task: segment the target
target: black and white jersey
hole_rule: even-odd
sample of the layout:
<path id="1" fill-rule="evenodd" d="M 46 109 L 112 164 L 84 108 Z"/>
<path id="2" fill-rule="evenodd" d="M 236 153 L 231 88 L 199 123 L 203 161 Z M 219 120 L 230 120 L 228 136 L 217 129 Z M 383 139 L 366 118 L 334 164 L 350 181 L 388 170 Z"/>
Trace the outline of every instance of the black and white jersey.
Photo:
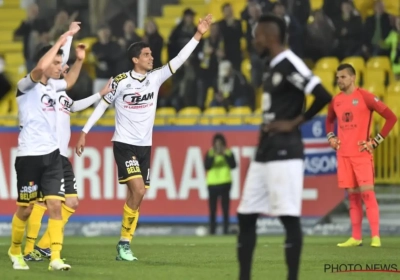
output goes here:
<path id="1" fill-rule="evenodd" d="M 20 132 L 18 138 L 18 145 L 17 156 L 29 156 L 46 155 L 56 150 L 59 146 L 56 131 L 57 120 L 56 111 L 56 92 L 66 90 L 67 84 L 65 80 L 58 80 L 46 85 L 39 83 L 33 81 L 29 74 L 18 82 L 17 87 L 17 98 Z"/>
<path id="2" fill-rule="evenodd" d="M 290 50 L 285 50 L 270 61 L 268 68 L 263 74 L 263 90 L 261 106 L 262 106 L 263 124 L 267 124 L 273 121 L 282 120 L 290 120 L 294 119 L 303 113 L 305 108 L 305 94 L 311 93 L 315 86 L 320 84 L 320 79 L 314 75 L 301 59 Z M 302 137 L 299 128 L 289 133 L 265 133 L 261 129 L 259 143 L 255 159 L 259 162 L 263 162 L 279 160 L 303 158 L 304 156 Z"/>

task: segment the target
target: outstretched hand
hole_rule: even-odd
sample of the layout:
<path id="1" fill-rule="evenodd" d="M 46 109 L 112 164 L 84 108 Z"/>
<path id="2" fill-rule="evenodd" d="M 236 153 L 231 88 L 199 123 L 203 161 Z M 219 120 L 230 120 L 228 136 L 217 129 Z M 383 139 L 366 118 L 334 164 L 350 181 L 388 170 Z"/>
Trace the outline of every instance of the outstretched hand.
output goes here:
<path id="1" fill-rule="evenodd" d="M 212 23 L 212 16 L 213 15 L 209 14 L 203 19 L 200 19 L 197 27 L 197 31 L 201 34 L 203 35 L 204 34 L 208 31 Z"/>

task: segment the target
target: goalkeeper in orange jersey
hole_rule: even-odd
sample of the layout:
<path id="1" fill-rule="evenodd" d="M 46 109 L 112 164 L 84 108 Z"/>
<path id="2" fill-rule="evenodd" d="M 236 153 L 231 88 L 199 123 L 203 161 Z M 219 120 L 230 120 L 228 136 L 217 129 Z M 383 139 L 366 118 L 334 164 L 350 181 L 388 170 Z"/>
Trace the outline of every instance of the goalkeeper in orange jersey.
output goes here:
<path id="1" fill-rule="evenodd" d="M 345 247 L 360 246 L 362 243 L 362 222 L 363 214 L 362 201 L 365 205 L 367 218 L 370 226 L 372 239 L 371 246 L 376 247 L 380 247 L 381 243 L 379 231 L 379 209 L 374 190 L 374 175 L 373 150 L 377 148 L 385 139 L 397 121 L 397 118 L 391 110 L 385 104 L 372 94 L 363 89 L 355 87 L 355 82 L 356 74 L 354 68 L 348 64 L 341 64 L 337 70 L 337 82 L 341 92 L 335 96 L 329 106 L 326 122 L 327 137 L 331 147 L 337 150 L 337 171 L 339 188 L 347 189 L 350 205 L 349 209 L 352 228 L 352 237 L 345 242 L 336 245 L 340 247 Z M 386 120 L 382 129 L 374 138 L 370 138 L 370 128 L 373 112 L 376 112 Z M 334 121 L 337 120 L 338 136 L 334 134 Z"/>

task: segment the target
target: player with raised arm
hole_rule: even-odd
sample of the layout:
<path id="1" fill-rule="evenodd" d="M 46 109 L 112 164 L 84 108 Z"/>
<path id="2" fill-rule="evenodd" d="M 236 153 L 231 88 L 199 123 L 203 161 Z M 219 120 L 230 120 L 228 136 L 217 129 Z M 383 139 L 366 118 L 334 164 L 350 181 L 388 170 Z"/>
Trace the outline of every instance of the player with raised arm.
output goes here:
<path id="1" fill-rule="evenodd" d="M 58 139 L 63 168 L 65 185 L 65 203 L 62 204 L 62 213 L 64 225 L 68 222 L 69 217 L 76 211 L 78 204 L 78 199 L 76 182 L 72 166 L 68 158 L 68 146 L 71 135 L 70 122 L 70 113 L 83 110 L 101 99 L 100 98 L 112 90 L 110 88 L 111 80 L 100 92 L 81 100 L 74 101 L 67 95 L 65 91 L 61 91 L 57 92 L 56 105 Z M 24 257 L 25 261 L 41 261 L 43 257 L 49 258 L 51 256 L 50 243 L 50 238 L 48 228 L 36 246 L 35 242 L 38 236 L 40 230 L 42 218 L 47 208 L 45 204 L 40 200 L 34 204 L 31 215 L 28 221 L 28 226 Z M 66 71 L 68 67 L 67 63 L 72 42 L 73 35 L 67 37 L 67 43 L 62 47 L 63 53 L 63 58 L 62 62 L 63 70 L 60 79 L 65 79 L 67 76 Z M 80 29 L 78 22 L 72 22 L 69 29 L 75 35 Z M 84 46 L 78 45 L 76 52 L 80 59 L 84 60 L 85 54 L 82 50 Z M 50 78 L 49 83 L 54 81 Z"/>
<path id="2" fill-rule="evenodd" d="M 325 106 L 330 102 L 331 96 L 320 83 L 320 79 L 314 75 L 299 57 L 286 47 L 287 34 L 285 20 L 272 15 L 263 15 L 259 20 L 254 31 L 254 37 L 255 47 L 258 53 L 269 58 L 267 69 L 263 74 L 263 84 L 262 107 L 263 123 L 261 127 L 259 142 L 256 152 L 255 161 L 251 162 L 248 170 L 242 195 L 238 210 L 239 233 L 237 246 L 240 269 L 239 280 L 247 280 L 251 279 L 252 258 L 256 242 L 256 224 L 259 214 L 267 214 L 278 217 L 286 230 L 286 238 L 284 248 L 289 280 L 298 279 L 302 242 L 302 230 L 300 221 L 304 172 L 304 147 L 299 125 L 311 119 Z M 315 99 L 310 108 L 304 113 L 305 94 L 313 93 Z"/>
<path id="3" fill-rule="evenodd" d="M 332 102 L 328 108 L 328 113 L 326 121 L 326 127 L 327 137 L 331 147 L 337 151 L 337 167 L 338 183 L 339 187 L 347 190 L 349 197 L 349 211 L 352 228 L 352 236 L 346 242 L 337 244 L 340 247 L 347 247 L 360 246 L 362 243 L 362 224 L 363 214 L 362 201 L 365 205 L 367 218 L 370 226 L 372 239 L 371 244 L 372 247 L 380 247 L 381 243 L 379 231 L 379 209 L 374 190 L 374 175 L 373 150 L 377 148 L 385 139 L 397 121 L 396 115 L 378 98 L 369 92 L 355 86 L 356 73 L 354 68 L 349 64 L 342 64 L 337 69 L 337 83 L 341 92 L 333 98 Z M 373 112 L 376 112 L 386 120 L 382 129 L 374 138 L 370 138 L 370 129 Z M 338 135 L 336 136 L 334 132 L 335 119 L 337 121 Z"/>
<path id="4" fill-rule="evenodd" d="M 200 20 L 195 35 L 179 53 L 176 57 L 160 68 L 152 70 L 153 66 L 153 59 L 149 45 L 143 42 L 135 43 L 130 46 L 127 51 L 129 58 L 133 63 L 133 70 L 119 75 L 114 78 L 112 85 L 113 91 L 105 96 L 96 108 L 84 127 L 76 147 L 76 152 L 80 157 L 84 150 L 86 135 L 93 126 L 101 117 L 111 103 L 115 104 L 116 115 L 115 120 L 115 132 L 112 139 L 114 155 L 118 170 L 118 182 L 127 184 L 128 192 L 125 205 L 124 205 L 120 240 L 117 246 L 117 260 L 132 261 L 137 260 L 130 249 L 130 243 L 136 228 L 139 216 L 139 208 L 146 190 L 150 185 L 150 165 L 152 138 L 157 99 L 160 86 L 188 59 L 197 46 L 203 35 L 210 27 L 212 20 L 212 15 L 207 15 L 204 19 Z"/>
<path id="5" fill-rule="evenodd" d="M 50 245 L 52 253 L 49 270 L 69 270 L 71 266 L 64 263 L 60 256 L 62 248 L 63 238 L 62 202 L 65 201 L 65 189 L 62 164 L 56 128 L 57 124 L 56 105 L 57 91 L 67 90 L 75 84 L 83 62 L 78 54 L 77 59 L 71 69 L 71 73 L 66 79 L 60 80 L 59 78 L 62 71 L 62 52 L 61 48 L 67 41 L 67 37 L 74 33 L 68 30 L 46 53 L 43 48 L 38 54 L 37 65 L 29 74 L 17 83 L 17 99 L 19 114 L 20 133 L 18 139 L 18 149 L 15 164 L 17 179 L 18 196 L 17 201 L 17 209 L 12 221 L 11 246 L 8 252 L 14 269 L 21 270 L 29 269 L 21 253 L 21 245 L 27 222 L 32 210 L 32 205 L 38 198 L 41 193 L 49 211 L 48 227 L 50 236 Z M 50 82 L 49 79 L 58 79 Z"/>

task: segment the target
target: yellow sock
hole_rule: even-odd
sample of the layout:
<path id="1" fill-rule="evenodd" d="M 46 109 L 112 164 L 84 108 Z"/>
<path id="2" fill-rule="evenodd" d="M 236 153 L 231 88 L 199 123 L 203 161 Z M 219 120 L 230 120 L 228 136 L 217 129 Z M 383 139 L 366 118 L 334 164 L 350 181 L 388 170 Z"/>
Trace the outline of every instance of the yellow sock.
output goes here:
<path id="1" fill-rule="evenodd" d="M 24 235 L 27 222 L 28 221 L 24 221 L 20 220 L 15 213 L 12 220 L 12 227 L 11 242 L 10 253 L 13 255 L 20 255 L 21 253 L 21 248 L 22 242 Z"/>
<path id="2" fill-rule="evenodd" d="M 52 261 L 56 259 L 60 259 L 63 241 L 63 239 L 64 231 L 63 233 L 64 222 L 63 220 L 59 220 L 49 219 L 48 224 L 48 229 L 50 237 L 51 243 L 50 242 L 51 256 L 51 261 Z"/>
<path id="3" fill-rule="evenodd" d="M 138 208 L 136 218 L 134 220 L 131 227 L 130 233 L 130 237 L 129 242 L 131 242 L 133 238 L 138 222 L 138 221 L 140 214 L 139 210 Z"/>
<path id="4" fill-rule="evenodd" d="M 130 241 L 131 239 L 131 234 L 132 226 L 136 218 L 137 218 L 138 210 L 133 210 L 130 208 L 125 204 L 123 209 L 124 209 L 122 221 L 121 234 L 121 240 L 124 241 Z"/>
<path id="5" fill-rule="evenodd" d="M 39 241 L 37 245 L 40 248 L 45 249 L 50 248 L 50 237 L 48 229 L 47 229 L 45 233 Z M 70 217 L 75 211 L 75 210 L 67 206 L 63 203 L 62 206 L 62 214 L 64 225 L 67 223 Z"/>
<path id="6" fill-rule="evenodd" d="M 47 209 L 47 208 L 43 206 L 38 204 L 34 204 L 31 214 L 28 220 L 27 227 L 26 238 L 26 242 L 24 252 L 25 255 L 28 254 L 34 250 L 34 246 L 36 242 L 37 237 L 38 237 L 41 225 L 41 222 L 44 214 Z"/>

